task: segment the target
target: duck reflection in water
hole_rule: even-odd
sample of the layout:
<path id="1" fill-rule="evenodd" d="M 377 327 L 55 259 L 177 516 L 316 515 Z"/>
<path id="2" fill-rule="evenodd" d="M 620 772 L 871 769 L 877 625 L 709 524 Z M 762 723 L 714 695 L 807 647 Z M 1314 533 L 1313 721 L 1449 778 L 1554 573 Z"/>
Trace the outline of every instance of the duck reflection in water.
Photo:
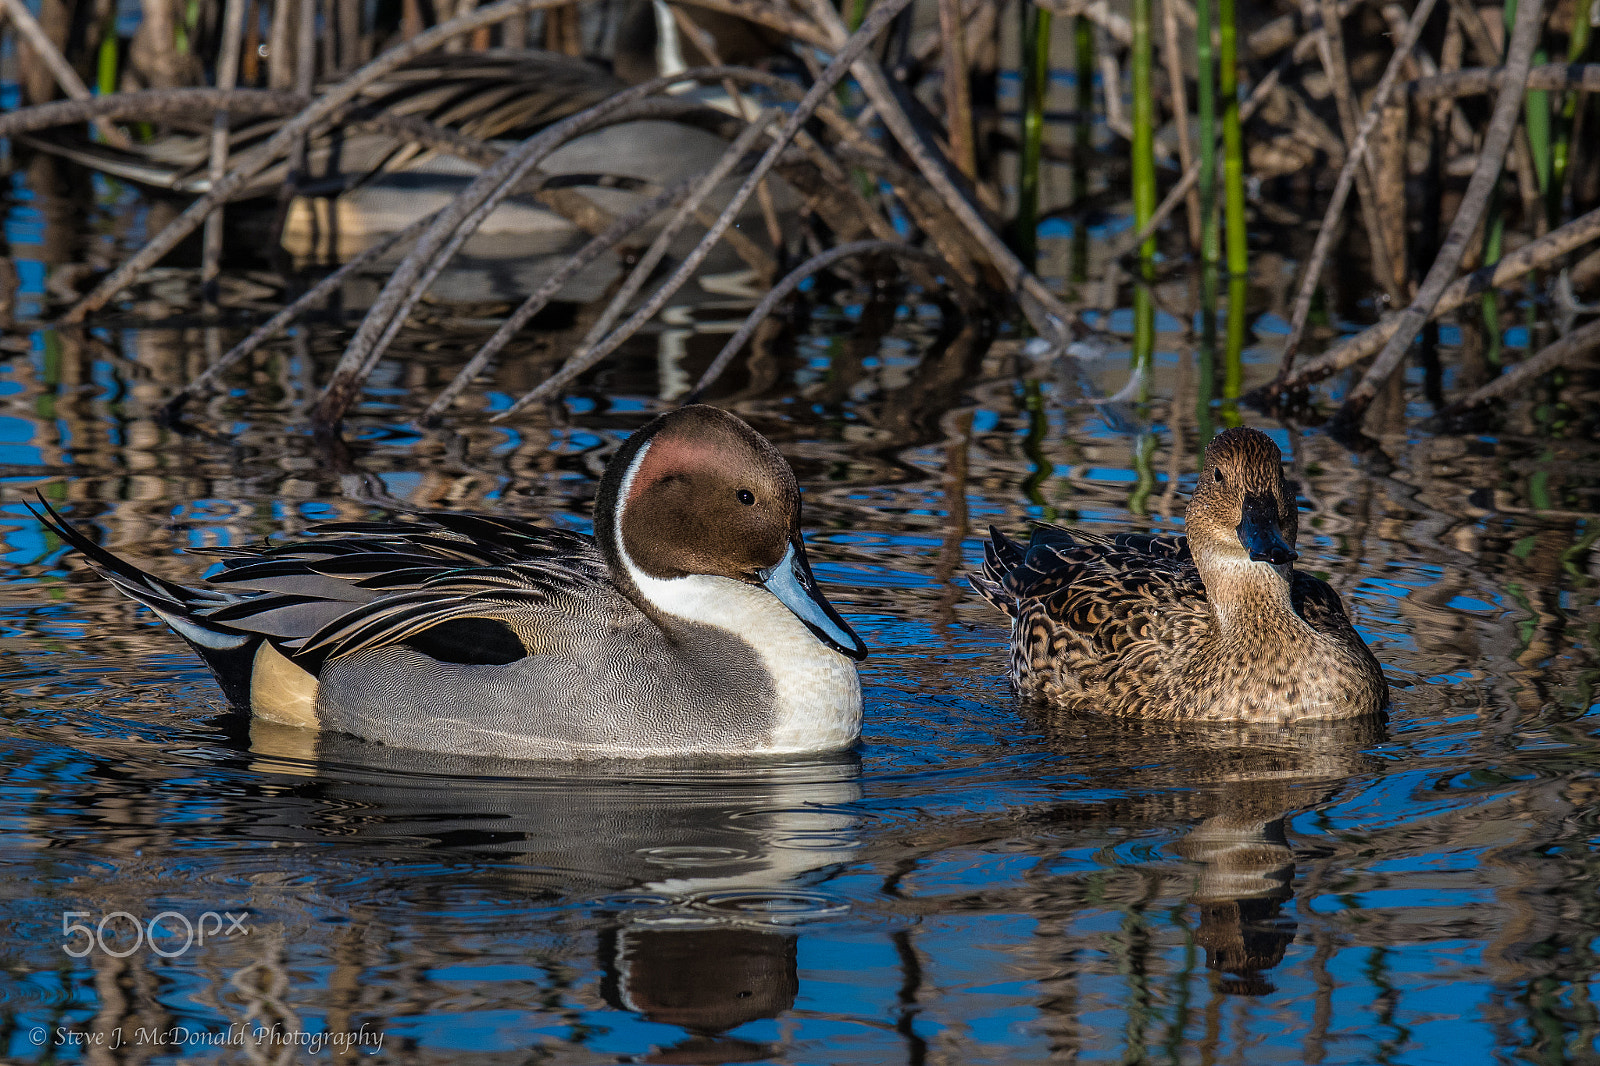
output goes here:
<path id="1" fill-rule="evenodd" d="M 1215 989 L 1225 993 L 1256 996 L 1276 991 L 1267 973 L 1282 962 L 1299 929 L 1291 909 L 1295 894 L 1296 856 L 1286 825 L 1300 813 L 1326 803 L 1354 776 L 1377 768 L 1369 749 L 1385 740 L 1386 729 L 1378 717 L 1271 727 L 1236 723 L 1173 723 L 1143 722 L 1052 710 L 1037 712 L 1039 725 L 1050 747 L 1087 771 L 1086 786 L 1119 793 L 1098 816 L 1114 822 L 1183 832 L 1171 848 L 1192 869 L 1188 902 L 1199 912 L 1195 940 L 1204 950 Z"/>
<path id="2" fill-rule="evenodd" d="M 781 1051 L 773 1045 L 725 1035 L 750 1022 L 777 1017 L 793 1007 L 798 993 L 797 952 L 798 934 L 749 926 L 706 924 L 676 928 L 633 923 L 609 931 L 601 936 L 602 994 L 614 1008 L 638 1014 L 647 1021 L 680 1027 L 690 1034 L 686 1039 L 637 1060 L 649 1063 L 716 1063 L 758 1061 L 771 1058 Z"/>
<path id="3" fill-rule="evenodd" d="M 325 734 L 312 752 L 303 731 L 254 720 L 248 725 L 259 770 L 302 768 L 316 777 L 307 787 L 321 803 L 323 832 L 412 847 L 419 839 L 441 848 L 479 853 L 488 860 L 474 868 L 492 895 L 519 894 L 585 909 L 593 916 L 594 939 L 561 937 L 562 944 L 593 943 L 600 972 L 599 1001 L 653 1023 L 680 1027 L 686 1035 L 634 1061 L 668 1063 L 743 1062 L 770 1058 L 781 1049 L 734 1035 L 741 1026 L 788 1012 L 798 996 L 797 947 L 802 922 L 821 915 L 844 913 L 845 905 L 815 885 L 832 869 L 856 858 L 860 817 L 848 808 L 861 798 L 859 758 L 851 754 L 786 761 L 710 762 L 658 761 L 564 764 L 458 757 L 368 744 Z M 592 994 L 574 989 L 573 999 L 594 1002 Z"/>
<path id="4" fill-rule="evenodd" d="M 1287 841 L 1282 814 L 1263 823 L 1238 814 L 1220 814 L 1206 819 L 1177 844 L 1176 852 L 1200 868 L 1192 901 L 1200 914 L 1196 940 L 1205 950 L 1207 967 L 1215 976 L 1220 990 L 1243 995 L 1262 995 L 1276 990 L 1263 974 L 1282 961 L 1299 928 L 1293 917 L 1282 913 L 1282 905 L 1293 898 L 1294 854 Z"/>

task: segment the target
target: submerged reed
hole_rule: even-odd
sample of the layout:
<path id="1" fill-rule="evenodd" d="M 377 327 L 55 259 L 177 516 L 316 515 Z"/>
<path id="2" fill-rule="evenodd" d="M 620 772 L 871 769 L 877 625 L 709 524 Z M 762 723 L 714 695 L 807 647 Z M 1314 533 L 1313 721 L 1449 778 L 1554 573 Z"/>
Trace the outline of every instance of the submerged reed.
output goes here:
<path id="1" fill-rule="evenodd" d="M 1562 216 L 1571 145 L 1579 132 L 1579 101 L 1587 98 L 1584 93 L 1568 92 L 1560 95 L 1560 120 L 1556 124 L 1552 154 L 1551 182 L 1547 194 L 1547 210 L 1553 226 Z M 1580 4 L 1580 14 L 1574 18 L 1567 51 L 1568 65 L 1575 65 L 1583 62 L 1588 51 L 1591 37 L 1591 19 L 1582 17 Z"/>
<path id="2" fill-rule="evenodd" d="M 1200 141 L 1198 187 L 1202 220 L 1201 258 L 1206 265 L 1217 266 L 1221 260 L 1220 238 L 1216 196 L 1217 180 L 1217 162 L 1216 57 L 1213 39 L 1213 0 L 1196 0 L 1196 24 L 1197 104 Z M 1214 315 L 1215 302 L 1202 300 L 1202 308 L 1209 307 Z"/>
<path id="3" fill-rule="evenodd" d="M 1224 189 L 1227 223 L 1227 269 L 1231 276 L 1245 276 L 1248 270 L 1243 154 L 1243 139 L 1239 97 L 1237 21 L 1235 0 L 1218 0 L 1219 66 L 1218 91 L 1221 98 L 1224 147 Z"/>
<path id="4" fill-rule="evenodd" d="M 1075 206 L 1083 203 L 1088 194 L 1089 157 L 1092 149 L 1094 96 L 1095 49 L 1093 24 L 1086 17 L 1079 16 L 1074 21 L 1074 70 L 1076 115 L 1071 172 L 1070 203 Z M 1086 227 L 1080 218 L 1073 226 L 1070 278 L 1074 284 L 1080 284 L 1088 279 L 1088 235 Z"/>
<path id="5" fill-rule="evenodd" d="M 1153 214 L 1156 204 L 1154 145 L 1155 104 L 1153 92 L 1153 49 L 1151 31 L 1152 0 L 1132 0 L 1132 57 L 1133 129 L 1131 165 L 1134 223 L 1136 229 L 1142 230 Z M 1131 371 L 1139 379 L 1139 400 L 1148 400 L 1149 381 L 1154 349 L 1154 305 L 1150 287 L 1155 280 L 1154 267 L 1156 241 L 1153 235 L 1140 244 L 1138 277 L 1134 290 L 1134 341 L 1131 359 Z"/>
<path id="6" fill-rule="evenodd" d="M 1015 246 L 1018 256 L 1029 270 L 1033 269 L 1037 260 L 1037 234 L 1039 219 L 1040 171 L 1043 156 L 1044 112 L 1049 82 L 1050 37 L 1053 17 L 1049 11 L 1032 3 L 1022 3 L 1022 126 L 1023 134 L 1018 177 L 1018 207 L 1015 222 Z"/>

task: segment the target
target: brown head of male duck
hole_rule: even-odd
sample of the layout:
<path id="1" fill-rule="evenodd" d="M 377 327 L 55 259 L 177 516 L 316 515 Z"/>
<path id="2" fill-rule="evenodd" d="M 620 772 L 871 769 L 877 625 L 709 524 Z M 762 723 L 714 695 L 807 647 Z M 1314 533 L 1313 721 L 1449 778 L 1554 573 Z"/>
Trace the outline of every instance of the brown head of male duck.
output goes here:
<path id="1" fill-rule="evenodd" d="M 972 577 L 976 590 L 1012 619 L 1010 669 L 1021 696 L 1065 707 L 1157 719 L 1274 722 L 1358 717 L 1379 712 L 1388 701 L 1380 665 L 1351 625 L 1337 593 L 1324 582 L 1294 568 L 1298 515 L 1276 445 L 1260 431 L 1234 427 L 1209 444 L 1200 480 L 1186 512 L 1187 536 L 1120 534 L 1108 537 L 1041 524 L 1025 547 L 992 530 L 983 573 Z"/>

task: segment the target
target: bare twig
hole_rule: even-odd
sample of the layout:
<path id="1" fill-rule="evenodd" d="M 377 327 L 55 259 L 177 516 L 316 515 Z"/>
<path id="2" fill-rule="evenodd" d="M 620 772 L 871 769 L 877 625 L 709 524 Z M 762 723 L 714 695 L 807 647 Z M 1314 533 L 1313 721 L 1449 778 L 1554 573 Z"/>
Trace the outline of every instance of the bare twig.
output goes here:
<path id="1" fill-rule="evenodd" d="M 970 304 L 974 295 L 941 257 L 898 241 L 864 240 L 840 245 L 810 258 L 786 276 L 766 294 L 738 330 L 726 343 L 683 402 L 687 404 L 697 402 L 707 388 L 725 371 L 734 357 L 778 304 L 789 296 L 808 278 L 842 260 L 853 256 L 885 253 L 904 258 L 919 259 L 937 268 L 943 268 L 945 275 L 963 296 L 963 302 Z"/>
<path id="2" fill-rule="evenodd" d="M 1499 88 L 1506 69 L 1502 67 L 1477 67 L 1417 79 L 1404 86 L 1413 102 L 1420 103 L 1484 94 Z M 1600 92 L 1600 64 L 1546 64 L 1531 68 L 1526 85 L 1527 91 L 1577 91 Z"/>
<path id="3" fill-rule="evenodd" d="M 1195 163 L 1195 153 L 1191 138 L 1190 115 L 1187 102 L 1186 78 L 1182 61 L 1177 22 L 1177 11 L 1182 5 L 1173 0 L 1163 0 L 1163 52 L 1171 100 L 1171 107 L 1177 131 L 1179 164 L 1185 174 Z M 1198 190 L 1192 188 L 1186 198 L 1188 228 L 1192 253 L 1199 254 L 1202 242 L 1202 227 L 1201 208 Z"/>
<path id="4" fill-rule="evenodd" d="M 217 62 L 215 78 L 217 88 L 225 92 L 236 85 L 243 37 L 245 0 L 226 0 L 224 20 L 222 52 Z M 210 294 L 214 291 L 214 283 L 219 273 L 223 236 L 223 211 L 220 205 L 206 220 L 203 233 L 201 282 L 203 291 Z M 229 116 L 227 110 L 219 109 L 213 115 L 208 174 L 211 185 L 220 182 L 225 175 L 228 152 Z"/>
<path id="5" fill-rule="evenodd" d="M 665 255 L 671 244 L 699 207 L 742 159 L 775 118 L 775 113 L 769 112 L 758 116 L 727 149 L 713 167 L 697 177 L 693 191 L 657 236 L 602 313 L 566 360 L 562 372 L 573 366 L 587 366 L 590 352 L 603 341 L 609 341 L 608 332 L 622 312 L 638 293 Z M 620 343 L 619 339 L 609 345 L 612 350 Z"/>
<path id="6" fill-rule="evenodd" d="M 1323 66 L 1333 90 L 1342 136 L 1348 154 L 1358 135 L 1343 39 L 1342 25 L 1336 0 L 1317 0 L 1321 9 L 1321 24 L 1318 37 L 1318 44 Z M 1382 229 L 1375 185 L 1368 155 L 1363 151 L 1362 162 L 1353 171 L 1362 217 L 1368 237 L 1373 276 L 1396 304 L 1404 298 Z M 1407 50 L 1395 53 L 1403 60 Z"/>
<path id="7" fill-rule="evenodd" d="M 298 92 L 311 96 L 315 87 L 317 62 L 316 35 L 316 18 L 317 0 L 282 0 L 284 4 L 295 3 L 298 10 L 296 29 L 296 62 L 294 70 L 294 85 Z M 281 243 L 281 227 L 287 217 L 288 208 L 297 184 L 306 179 L 306 163 L 310 145 L 311 128 L 309 124 L 290 144 L 288 155 L 288 179 L 280 191 L 278 219 L 273 236 L 274 246 Z"/>
<path id="8" fill-rule="evenodd" d="M 1420 0 L 1402 38 L 1397 44 L 1354 139 L 1349 145 L 1345 159 L 1303 275 L 1292 313 L 1290 333 L 1285 345 L 1279 376 L 1288 374 L 1300 346 L 1314 293 L 1333 243 L 1339 217 L 1358 169 L 1366 158 L 1370 136 L 1376 127 L 1400 74 L 1406 57 L 1414 47 L 1433 8 L 1435 0 Z M 1375 232 L 1369 235 L 1372 241 L 1379 242 L 1382 235 Z"/>
<path id="9" fill-rule="evenodd" d="M 958 169 L 971 181 L 976 179 L 977 171 L 970 89 L 970 73 L 966 59 L 965 34 L 961 10 L 961 0 L 938 0 L 939 23 L 943 52 L 941 60 L 946 117 L 951 156 Z"/>
<path id="10" fill-rule="evenodd" d="M 1548 345 L 1509 371 L 1440 411 L 1440 417 L 1450 416 L 1508 394 L 1531 380 L 1559 367 L 1570 364 L 1600 349 L 1600 319 L 1596 319 Z"/>
<path id="11" fill-rule="evenodd" d="M 1496 263 L 1459 278 L 1445 289 L 1434 306 L 1430 318 L 1436 318 L 1452 311 L 1485 292 L 1500 288 L 1536 269 L 1552 264 L 1570 251 L 1600 238 L 1600 209 L 1596 209 L 1532 242 L 1522 246 Z M 1378 352 L 1396 333 L 1402 324 L 1403 314 L 1395 313 L 1307 362 L 1282 381 L 1255 390 L 1249 398 L 1253 402 L 1266 401 L 1272 394 L 1300 388 L 1354 365 Z"/>
<path id="12" fill-rule="evenodd" d="M 277 0 L 271 7 L 271 18 L 268 42 L 268 87 L 277 90 L 288 89 L 293 83 L 294 68 L 289 40 L 296 4 L 291 0 Z"/>
<path id="13" fill-rule="evenodd" d="M 1482 16 L 1472 0 L 1448 0 L 1452 10 L 1482 63 L 1487 64 L 1495 64 L 1502 60 L 1501 49 L 1490 34 Z"/>
<path id="14" fill-rule="evenodd" d="M 0 0 L 0 9 L 9 17 L 28 46 L 50 71 L 58 86 L 73 100 L 88 100 L 92 95 L 76 72 L 65 59 L 21 0 Z M 96 127 L 108 144 L 125 150 L 131 148 L 131 143 L 121 131 L 108 122 L 96 122 Z"/>
<path id="15" fill-rule="evenodd" d="M 662 306 L 694 273 L 753 192 L 758 182 L 769 172 L 783 150 L 869 44 L 907 4 L 910 0 L 880 0 L 863 22 L 861 28 L 839 46 L 834 57 L 791 114 L 763 156 L 701 242 L 647 302 L 607 338 L 589 352 L 582 363 L 571 361 L 540 385 L 519 399 L 511 409 L 496 416 L 496 422 L 557 391 L 609 354 L 659 311 Z"/>
<path id="16" fill-rule="evenodd" d="M 593 238 L 571 256 L 531 294 L 497 330 L 422 414 L 418 421 L 425 425 L 436 425 L 457 397 L 518 332 L 554 298 L 571 278 L 605 251 L 623 242 L 660 211 L 687 196 L 698 176 L 683 180 L 660 192 L 617 219 L 606 231 Z"/>
<path id="17" fill-rule="evenodd" d="M 899 101 L 877 62 L 862 59 L 853 66 L 853 73 L 882 120 L 934 190 L 988 256 L 1039 336 L 1063 348 L 1070 338 L 1070 325 L 1075 316 L 1020 260 L 989 226 L 975 206 L 951 179 L 944 166 Z M 827 0 L 812 0 L 812 12 L 838 41 L 846 32 L 842 21 Z"/>
<path id="18" fill-rule="evenodd" d="M 1101 29 L 1111 38 L 1124 48 L 1132 44 L 1133 37 L 1132 25 L 1127 17 L 1111 10 L 1111 4 L 1106 0 L 1045 0 L 1039 5 L 1052 12 L 1055 16 L 1063 18 L 1085 18 Z"/>
<path id="19" fill-rule="evenodd" d="M 408 315 L 452 257 L 500 203 L 525 181 L 536 165 L 572 137 L 626 114 L 632 105 L 650 102 L 643 98 L 675 79 L 656 79 L 617 94 L 550 127 L 522 143 L 485 170 L 442 211 L 386 283 L 346 349 L 324 390 L 312 417 L 319 427 L 330 429 L 338 425 L 363 383 L 404 323 Z"/>
<path id="20" fill-rule="evenodd" d="M 1381 386 L 1396 369 L 1419 329 L 1427 322 L 1446 287 L 1455 276 L 1467 246 L 1487 206 L 1518 123 L 1527 76 L 1542 24 L 1543 0 L 1520 0 L 1507 55 L 1506 72 L 1473 174 L 1454 221 L 1420 290 L 1375 361 L 1346 399 L 1335 420 L 1345 430 L 1355 426 Z"/>
<path id="21" fill-rule="evenodd" d="M 814 25 L 774 6 L 757 0 L 680 0 L 689 5 L 736 16 L 766 26 L 794 39 L 818 48 L 827 49 L 833 45 L 827 36 L 819 31 Z"/>
<path id="22" fill-rule="evenodd" d="M 210 388 L 226 370 L 250 355 L 341 284 L 346 277 L 378 259 L 393 248 L 416 238 L 438 216 L 436 212 L 416 220 L 406 227 L 375 243 L 332 272 L 246 337 L 168 401 L 163 408 L 164 417 L 172 419 L 189 399 Z"/>
<path id="23" fill-rule="evenodd" d="M 309 104 L 309 98 L 287 91 L 247 89 L 180 88 L 133 91 L 80 100 L 57 101 L 18 109 L 0 116 L 0 138 L 8 138 L 23 134 L 100 118 L 123 120 L 157 120 L 174 117 L 193 117 L 220 108 L 242 116 L 273 116 L 294 113 Z"/>
<path id="24" fill-rule="evenodd" d="M 682 8 L 671 7 L 670 12 L 681 34 L 694 40 L 698 48 L 712 65 L 723 65 L 714 36 L 697 25 Z M 781 253 L 784 243 L 783 233 L 769 182 L 763 181 L 757 188 L 757 198 L 772 248 Z M 723 90 L 735 106 L 740 117 L 748 123 L 755 122 L 759 111 L 758 105 L 743 94 L 737 85 L 730 79 L 722 79 Z M 729 230 L 730 237 L 738 231 Z"/>
<path id="25" fill-rule="evenodd" d="M 675 101 L 645 99 L 675 82 L 739 76 L 742 67 L 697 68 L 622 90 L 594 106 L 553 125 L 516 147 L 482 173 L 448 206 L 390 278 L 342 356 L 319 401 L 314 418 L 323 429 L 336 426 L 356 396 L 362 383 L 432 281 L 466 240 L 501 201 L 523 182 L 538 163 L 571 137 L 608 122 L 647 115 L 651 109 L 670 111 L 682 105 Z M 781 153 L 781 144 L 776 147 L 756 170 L 764 174 Z"/>

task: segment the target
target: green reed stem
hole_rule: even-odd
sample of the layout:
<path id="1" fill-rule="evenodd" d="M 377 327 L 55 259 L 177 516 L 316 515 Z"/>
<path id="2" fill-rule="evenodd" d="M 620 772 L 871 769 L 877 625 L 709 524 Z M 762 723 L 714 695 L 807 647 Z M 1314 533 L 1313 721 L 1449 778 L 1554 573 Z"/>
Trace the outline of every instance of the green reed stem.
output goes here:
<path id="1" fill-rule="evenodd" d="M 1209 441 L 1214 431 L 1212 403 L 1215 397 L 1216 367 L 1216 309 L 1218 297 L 1218 266 L 1214 263 L 1201 263 L 1201 328 L 1198 347 L 1196 418 L 1198 438 L 1203 443 Z M 1197 469 L 1203 467 L 1203 454 L 1196 454 Z"/>
<path id="2" fill-rule="evenodd" d="M 1142 230 L 1154 214 L 1157 199 L 1156 192 L 1154 152 L 1154 130 L 1155 110 L 1152 81 L 1151 0 L 1133 0 L 1132 11 L 1132 114 L 1133 130 L 1131 166 L 1134 221 L 1136 229 Z M 1148 265 L 1155 252 L 1155 240 L 1153 234 L 1140 245 L 1141 263 Z"/>
<path id="3" fill-rule="evenodd" d="M 1049 63 L 1049 44 L 1052 20 L 1051 13 L 1028 0 L 1024 0 L 1022 7 L 1023 138 L 1020 163 L 1015 241 L 1018 256 L 1031 271 L 1036 267 L 1040 169 L 1041 165 L 1045 99 L 1048 91 Z"/>
<path id="4" fill-rule="evenodd" d="M 1094 91 L 1095 57 L 1093 24 L 1086 18 L 1079 16 L 1074 23 L 1075 85 L 1076 94 L 1075 105 L 1077 119 L 1074 130 L 1074 144 L 1071 178 L 1071 202 L 1076 207 L 1088 196 L 1088 168 L 1092 148 Z M 1075 285 L 1088 280 L 1088 254 L 1089 244 L 1087 228 L 1081 217 L 1074 223 L 1071 271 L 1071 279 Z"/>
<path id="5" fill-rule="evenodd" d="M 1228 280 L 1228 291 L 1222 419 L 1229 426 L 1241 425 L 1237 400 L 1241 393 L 1243 377 L 1242 356 L 1247 330 L 1247 317 L 1248 279 L 1243 273 L 1231 273 Z"/>
<path id="6" fill-rule="evenodd" d="M 1131 63 L 1133 99 L 1132 184 L 1135 229 L 1142 230 L 1153 216 L 1157 200 L 1154 155 L 1154 125 L 1155 111 L 1152 82 L 1153 52 L 1151 33 L 1151 0 L 1133 0 L 1132 13 L 1133 42 Z M 1139 281 L 1134 294 L 1135 328 L 1131 370 L 1141 376 L 1147 389 L 1154 348 L 1154 304 L 1149 288 L 1154 279 L 1155 239 L 1153 235 L 1141 243 L 1139 250 Z"/>
<path id="7" fill-rule="evenodd" d="M 1525 93 L 1525 123 L 1534 170 L 1540 192 L 1548 206 L 1553 172 L 1553 140 L 1550 92 L 1540 90 L 1530 90 Z M 1548 53 L 1541 48 L 1535 52 L 1532 62 L 1536 67 L 1548 63 Z M 1554 216 L 1550 216 L 1551 225 L 1557 224 Z"/>
<path id="8" fill-rule="evenodd" d="M 1220 47 L 1218 89 L 1223 109 L 1225 203 L 1227 223 L 1227 267 L 1230 275 L 1245 276 L 1248 270 L 1247 236 L 1245 229 L 1245 207 L 1242 134 L 1239 106 L 1237 30 L 1234 0 L 1218 0 L 1219 40 Z"/>
<path id="9" fill-rule="evenodd" d="M 1571 139 L 1576 135 L 1577 110 L 1579 93 L 1565 93 L 1561 101 L 1561 118 L 1557 125 L 1552 152 L 1552 176 L 1547 198 L 1547 213 L 1553 224 L 1561 219 L 1566 178 L 1569 164 Z M 1569 39 L 1568 64 L 1581 63 L 1588 51 L 1591 36 L 1589 19 L 1582 16 L 1582 4 L 1578 16 L 1574 18 L 1573 30 Z"/>
<path id="10" fill-rule="evenodd" d="M 1129 510 L 1133 515 L 1146 516 L 1149 511 L 1149 501 L 1155 486 L 1155 480 L 1152 461 L 1156 444 L 1155 434 L 1147 430 L 1140 433 L 1134 448 L 1133 462 L 1136 475 L 1136 482 L 1129 498 Z"/>
<path id="11" fill-rule="evenodd" d="M 1047 502 L 1043 487 L 1054 471 L 1054 465 L 1044 452 L 1043 445 L 1048 436 L 1049 424 L 1040 382 L 1030 379 L 1023 383 L 1024 408 L 1028 415 L 1028 426 L 1023 442 L 1023 450 L 1033 467 L 1021 486 L 1023 495 L 1041 509 L 1043 521 L 1055 521 L 1058 517 L 1056 509 Z"/>
<path id="12" fill-rule="evenodd" d="M 106 19 L 103 29 L 103 34 L 97 54 L 96 88 L 99 95 L 107 95 L 116 92 L 118 80 L 118 43 L 114 14 Z"/>
<path id="13" fill-rule="evenodd" d="M 1199 124 L 1200 169 L 1198 187 L 1202 220 L 1202 261 L 1214 265 L 1220 263 L 1220 239 L 1216 206 L 1216 58 L 1213 43 L 1213 0 L 1196 0 L 1197 27 L 1196 31 L 1197 101 Z M 1209 305 L 1214 313 L 1215 305 L 1214 299 Z"/>
<path id="14" fill-rule="evenodd" d="M 1200 328 L 1198 368 L 1197 423 L 1201 441 L 1208 441 L 1214 429 L 1212 409 L 1215 385 L 1221 243 L 1217 205 L 1217 177 L 1216 138 L 1217 115 L 1216 52 L 1213 40 L 1214 0 L 1196 0 L 1196 52 L 1200 166 L 1198 189 L 1202 222 Z"/>

